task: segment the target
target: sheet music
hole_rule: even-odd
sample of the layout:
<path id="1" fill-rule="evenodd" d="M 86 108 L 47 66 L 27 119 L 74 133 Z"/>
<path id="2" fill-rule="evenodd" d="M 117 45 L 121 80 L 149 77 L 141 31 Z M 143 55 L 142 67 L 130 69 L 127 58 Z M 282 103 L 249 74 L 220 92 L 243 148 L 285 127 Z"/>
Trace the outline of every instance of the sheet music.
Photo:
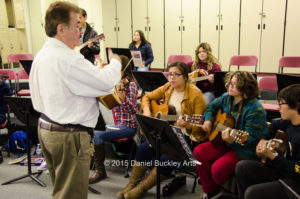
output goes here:
<path id="1" fill-rule="evenodd" d="M 200 164 L 202 163 L 197 160 L 189 146 L 184 137 L 184 135 L 181 128 L 175 126 L 171 126 L 172 129 L 176 136 L 180 142 L 187 155 L 188 156 L 190 161 L 194 162 L 195 164 L 202 165 Z"/>
<path id="2" fill-rule="evenodd" d="M 141 52 L 139 51 L 134 51 L 132 50 L 130 51 L 133 59 L 134 66 L 137 67 L 145 67 L 143 64 Z"/>

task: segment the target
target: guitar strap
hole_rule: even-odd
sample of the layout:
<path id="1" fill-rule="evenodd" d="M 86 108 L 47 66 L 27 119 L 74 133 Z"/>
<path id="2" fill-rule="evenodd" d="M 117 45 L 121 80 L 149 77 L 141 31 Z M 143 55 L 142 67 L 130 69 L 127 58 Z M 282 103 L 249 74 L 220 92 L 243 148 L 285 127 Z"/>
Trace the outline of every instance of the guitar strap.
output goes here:
<path id="1" fill-rule="evenodd" d="M 235 120 L 235 124 L 234 128 L 238 127 L 237 126 L 237 123 L 240 115 L 243 102 L 243 99 L 239 104 L 238 113 Z M 232 100 L 231 105 L 230 113 L 233 117 L 233 113 L 232 115 L 234 107 L 234 106 L 233 102 L 234 104 L 234 100 Z"/>

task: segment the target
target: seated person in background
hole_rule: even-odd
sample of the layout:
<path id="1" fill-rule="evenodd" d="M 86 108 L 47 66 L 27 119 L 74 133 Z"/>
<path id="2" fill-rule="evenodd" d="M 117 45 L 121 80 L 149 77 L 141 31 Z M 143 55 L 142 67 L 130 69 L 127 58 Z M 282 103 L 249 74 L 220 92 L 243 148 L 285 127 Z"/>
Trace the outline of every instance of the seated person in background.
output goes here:
<path id="1" fill-rule="evenodd" d="M 80 16 L 80 22 L 82 26 L 82 32 L 80 39 L 80 45 L 89 40 L 90 39 L 95 38 L 93 37 L 97 36 L 97 32 L 86 22 L 87 18 L 87 14 L 85 10 L 81 8 L 82 12 Z M 95 59 L 95 55 L 99 54 L 100 52 L 99 41 L 92 42 L 90 41 L 87 46 L 81 49 L 80 52 L 83 56 L 93 64 L 94 64 Z"/>
<path id="2" fill-rule="evenodd" d="M 281 183 L 277 180 L 281 179 L 285 182 L 290 185 L 293 190 L 300 194 L 300 84 L 295 84 L 281 90 L 278 96 L 281 118 L 281 120 L 277 120 L 270 125 L 268 127 L 262 134 L 262 138 L 259 142 L 256 148 L 256 155 L 267 160 L 266 164 L 256 161 L 247 160 L 239 162 L 236 168 L 236 175 L 239 197 L 241 199 L 257 199 L 270 198 L 275 199 L 290 198 L 283 189 Z M 267 147 L 267 143 L 270 139 L 274 138 L 278 130 L 284 131 L 288 138 L 287 150 L 284 156 L 273 153 L 272 149 Z"/>
<path id="3" fill-rule="evenodd" d="M 146 39 L 143 32 L 140 30 L 136 30 L 134 34 L 132 42 L 129 44 L 129 48 L 130 50 L 139 51 L 141 52 L 143 63 L 144 68 L 142 67 L 136 67 L 135 70 L 140 71 L 147 71 L 149 66 L 153 61 L 154 59 L 153 52 L 151 47 L 151 43 L 148 41 Z"/>
<path id="4" fill-rule="evenodd" d="M 182 115 L 203 114 L 206 108 L 205 100 L 201 91 L 195 86 L 188 82 L 188 73 L 186 65 L 181 62 L 175 62 L 168 66 L 168 83 L 145 95 L 142 99 L 142 103 L 143 115 L 150 116 L 152 115 L 150 106 L 151 100 L 159 101 L 163 99 L 163 104 L 171 105 L 174 106 L 178 115 Z M 126 187 L 117 193 L 117 197 L 123 197 L 127 199 L 138 198 L 144 193 L 156 184 L 156 168 L 154 164 L 155 154 L 155 150 L 150 146 L 148 142 L 145 142 L 139 146 L 136 153 L 136 164 L 133 165 L 132 174 Z M 201 141 L 205 140 L 207 136 L 204 132 L 200 131 L 200 127 L 193 126 L 189 123 L 184 121 L 180 116 L 177 122 L 177 126 L 187 129 L 186 130 L 188 142 L 195 145 Z M 160 169 L 161 174 L 160 179 L 162 180 L 169 176 L 176 166 L 161 166 Z M 148 167 L 139 163 L 143 163 L 148 162 L 151 166 L 151 170 L 148 176 L 141 180 L 145 174 Z M 176 161 L 165 155 L 161 155 L 160 160 L 161 162 Z"/>
<path id="5" fill-rule="evenodd" d="M 193 64 L 192 65 L 192 72 L 196 72 L 200 70 L 201 70 L 207 74 L 205 75 L 209 75 L 207 80 L 199 81 L 196 84 L 199 89 L 203 92 L 207 105 L 212 101 L 216 98 L 215 97 L 213 93 L 214 87 L 214 73 L 217 72 L 221 71 L 221 65 L 217 59 L 213 56 L 211 48 L 209 44 L 207 43 L 200 43 L 197 47 L 195 51 L 195 60 Z"/>
<path id="6" fill-rule="evenodd" d="M 6 114 L 8 110 L 7 109 L 7 104 L 4 100 L 4 96 L 10 96 L 12 95 L 12 91 L 10 87 L 6 84 L 5 80 L 1 79 L 0 80 L 0 125 L 5 123 L 6 121 Z M 2 151 L 0 149 L 0 163 L 4 162 L 3 161 Z"/>
<path id="7" fill-rule="evenodd" d="M 105 131 L 94 131 L 94 149 L 95 147 L 94 157 L 95 171 L 89 179 L 90 184 L 96 183 L 103 179 L 105 179 L 107 176 L 104 164 L 105 157 L 104 144 L 103 142 L 109 140 L 126 137 L 135 136 L 137 124 L 135 118 L 135 113 L 137 113 L 137 86 L 133 79 L 133 75 L 130 66 L 125 69 L 122 73 L 122 78 L 120 84 L 116 86 L 116 91 L 122 103 L 118 106 L 113 109 L 114 116 L 116 124 L 112 127 L 120 129 L 119 130 L 107 128 Z M 122 67 L 122 72 L 127 65 L 129 61 L 126 56 L 120 55 Z"/>
<path id="8" fill-rule="evenodd" d="M 240 159 L 255 159 L 255 147 L 262 133 L 266 126 L 266 113 L 259 101 L 257 99 L 259 92 L 257 82 L 253 75 L 247 72 L 237 71 L 233 72 L 227 73 L 225 80 L 225 85 L 228 91 L 208 105 L 205 115 L 205 121 L 202 127 L 208 133 L 212 131 L 212 125 L 215 120 L 219 119 L 215 117 L 220 108 L 226 114 L 233 116 L 235 124 L 233 128 L 249 133 L 247 141 L 242 145 L 235 142 L 233 136 L 230 136 L 230 131 L 231 129 L 225 126 L 223 131 L 219 132 L 218 136 L 214 140 L 200 144 L 193 150 L 196 158 L 203 164 L 197 167 L 203 191 L 202 198 L 211 198 L 220 193 L 220 185 L 224 184 L 234 173 L 236 165 Z"/>

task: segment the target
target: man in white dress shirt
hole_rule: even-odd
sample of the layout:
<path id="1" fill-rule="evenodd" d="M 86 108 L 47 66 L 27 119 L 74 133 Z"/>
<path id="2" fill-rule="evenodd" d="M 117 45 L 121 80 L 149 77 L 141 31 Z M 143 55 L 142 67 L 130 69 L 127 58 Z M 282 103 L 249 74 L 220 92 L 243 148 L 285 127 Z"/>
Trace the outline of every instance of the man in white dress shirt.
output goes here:
<path id="1" fill-rule="evenodd" d="M 56 2 L 51 4 L 46 13 L 45 22 L 45 28 L 48 39 L 42 48 L 37 54 L 32 65 L 31 73 L 29 79 L 31 96 L 33 104 L 35 110 L 41 113 L 41 118 L 39 119 L 38 132 L 40 142 L 53 184 L 53 198 L 58 199 L 68 198 L 77 199 L 87 199 L 89 166 L 90 160 L 90 137 L 89 133 L 95 127 L 99 113 L 99 108 L 96 97 L 107 94 L 112 90 L 116 83 L 120 81 L 121 75 L 121 66 L 119 57 L 111 53 L 110 58 L 110 64 L 101 70 L 95 67 L 78 52 L 74 51 L 74 47 L 79 45 L 81 30 L 79 15 L 81 12 L 80 8 L 73 4 L 68 2 Z"/>

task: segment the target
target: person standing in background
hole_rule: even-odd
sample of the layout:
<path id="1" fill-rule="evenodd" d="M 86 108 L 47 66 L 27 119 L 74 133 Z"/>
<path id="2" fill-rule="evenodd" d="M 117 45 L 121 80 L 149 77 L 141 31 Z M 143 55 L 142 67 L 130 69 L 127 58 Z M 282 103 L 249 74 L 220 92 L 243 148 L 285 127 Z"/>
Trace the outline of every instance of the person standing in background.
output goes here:
<path id="1" fill-rule="evenodd" d="M 195 60 L 192 65 L 192 71 L 195 72 L 202 70 L 208 75 L 208 79 L 206 80 L 197 82 L 196 85 L 203 93 L 206 101 L 207 105 L 215 99 L 215 97 L 213 93 L 214 87 L 214 73 L 217 72 L 221 71 L 221 65 L 217 59 L 213 56 L 211 46 L 207 43 L 203 42 L 198 45 L 195 51 Z"/>
<path id="2" fill-rule="evenodd" d="M 82 7 L 81 9 L 82 11 L 80 17 L 80 22 L 82 26 L 82 29 L 83 33 L 81 34 L 80 41 L 80 45 L 85 42 L 97 36 L 97 32 L 86 22 L 87 18 L 87 14 L 85 10 Z M 84 57 L 94 64 L 95 59 L 95 55 L 99 54 L 100 52 L 100 50 L 99 41 L 92 42 L 90 41 L 87 46 L 80 50 L 80 53 L 84 55 Z"/>
<path id="3" fill-rule="evenodd" d="M 136 51 L 140 51 L 142 56 L 143 64 L 144 67 L 135 67 L 135 70 L 140 71 L 147 71 L 151 63 L 153 62 L 154 58 L 153 53 L 150 42 L 146 40 L 144 33 L 140 30 L 136 30 L 134 34 L 133 39 L 129 46 L 129 49 L 132 50 Z"/>

